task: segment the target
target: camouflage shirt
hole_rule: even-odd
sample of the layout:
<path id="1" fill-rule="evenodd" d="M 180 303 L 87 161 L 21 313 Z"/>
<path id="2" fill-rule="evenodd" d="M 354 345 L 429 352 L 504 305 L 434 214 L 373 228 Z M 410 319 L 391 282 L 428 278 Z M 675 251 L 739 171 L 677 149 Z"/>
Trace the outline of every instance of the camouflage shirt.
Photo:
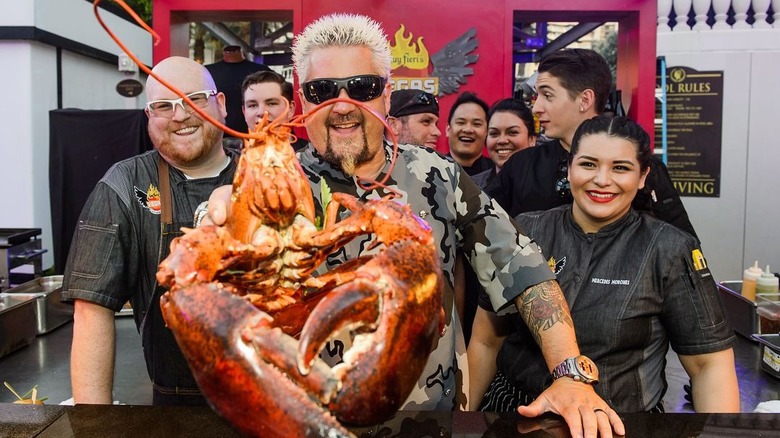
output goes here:
<path id="1" fill-rule="evenodd" d="M 412 211 L 428 222 L 432 229 L 442 263 L 445 285 L 444 307 L 447 318 L 444 336 L 440 338 L 415 389 L 404 404 L 404 408 L 416 410 L 452 410 L 465 399 L 463 383 L 467 381 L 467 373 L 464 340 L 453 302 L 453 272 L 456 250 L 461 249 L 469 260 L 494 307 L 505 312 L 515 311 L 513 300 L 531 286 L 554 278 L 536 244 L 524 235 L 501 207 L 489 198 L 456 163 L 429 149 L 408 145 L 399 145 L 398 158 L 386 185 L 402 194 L 398 201 L 411 205 Z M 313 189 L 317 214 L 322 216 L 321 193 L 321 179 L 325 179 L 331 191 L 351 194 L 363 201 L 379 198 L 389 194 L 385 188 L 367 191 L 357 185 L 355 180 L 329 164 L 310 146 L 297 153 Z M 331 255 L 319 270 L 324 272 L 346 261 L 382 249 L 366 250 L 371 235 L 352 240 L 344 249 Z M 320 356 L 331 365 L 340 362 L 343 351 L 351 345 L 347 336 L 329 343 Z M 392 154 L 392 145 L 384 145 L 388 163 Z M 384 178 L 384 172 L 376 180 Z"/>

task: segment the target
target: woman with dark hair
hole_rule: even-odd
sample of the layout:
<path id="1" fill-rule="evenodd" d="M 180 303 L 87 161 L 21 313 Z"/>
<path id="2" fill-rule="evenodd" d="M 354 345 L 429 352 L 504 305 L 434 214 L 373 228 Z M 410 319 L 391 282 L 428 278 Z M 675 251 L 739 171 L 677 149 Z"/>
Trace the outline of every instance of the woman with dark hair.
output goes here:
<path id="1" fill-rule="evenodd" d="M 587 358 L 549 370 L 530 333 L 515 316 L 496 316 L 486 295 L 481 297 L 468 350 L 471 404 L 493 412 L 518 408 L 522 415 L 532 415 L 547 404 L 543 398 L 533 401 L 555 378 L 568 378 L 597 384 L 594 389 L 618 412 L 663 412 L 662 400 L 668 386 L 664 374 L 667 350 L 671 345 L 692 381 L 694 408 L 699 412 L 739 412 L 740 402 L 732 346 L 734 334 L 725 319 L 717 288 L 695 238 L 677 228 L 632 208 L 632 200 L 645 183 L 652 157 L 648 136 L 639 125 L 627 118 L 598 116 L 583 122 L 574 135 L 568 165 L 568 177 L 573 204 L 516 216 L 517 221 L 540 246 L 563 291 L 570 307 L 580 349 L 598 366 L 598 375 L 589 374 Z"/>
<path id="2" fill-rule="evenodd" d="M 484 190 L 490 182 L 500 170 L 506 160 L 515 152 L 535 145 L 537 139 L 533 115 L 528 107 L 522 101 L 512 98 L 506 98 L 495 102 L 487 112 L 488 124 L 488 130 L 486 145 L 493 166 L 489 169 L 473 175 L 472 178 L 478 186 Z M 463 324 L 464 335 L 467 346 L 470 339 L 473 321 L 477 306 L 478 295 L 483 289 L 473 269 L 469 266 L 465 266 L 463 273 L 465 285 L 464 299 Z"/>
<path id="3" fill-rule="evenodd" d="M 506 160 L 515 152 L 534 146 L 537 138 L 534 119 L 530 109 L 521 101 L 513 98 L 498 100 L 488 111 L 488 132 L 486 142 L 489 157 L 494 164 L 493 168 L 477 174 L 472 177 L 483 190 L 491 180 L 501 169 Z"/>

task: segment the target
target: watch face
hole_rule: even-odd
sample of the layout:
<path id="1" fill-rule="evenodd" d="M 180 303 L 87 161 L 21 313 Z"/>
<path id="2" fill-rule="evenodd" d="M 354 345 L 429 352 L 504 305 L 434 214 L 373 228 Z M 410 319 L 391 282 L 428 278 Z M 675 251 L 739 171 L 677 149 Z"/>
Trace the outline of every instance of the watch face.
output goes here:
<path id="1" fill-rule="evenodd" d="M 576 367 L 580 374 L 581 374 L 589 380 L 598 380 L 598 370 L 595 364 L 588 358 L 584 356 L 578 356 L 575 360 Z"/>

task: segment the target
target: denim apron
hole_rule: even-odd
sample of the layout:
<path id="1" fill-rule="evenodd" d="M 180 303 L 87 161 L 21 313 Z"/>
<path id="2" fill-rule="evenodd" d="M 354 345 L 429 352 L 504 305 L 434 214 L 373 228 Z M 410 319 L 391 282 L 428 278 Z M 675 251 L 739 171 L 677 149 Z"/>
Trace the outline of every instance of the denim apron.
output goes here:
<path id="1" fill-rule="evenodd" d="M 153 405 L 203 405 L 207 402 L 202 395 L 171 330 L 166 327 L 160 307 L 160 298 L 167 290 L 155 283 L 154 292 L 142 326 L 142 335 L 147 368 L 153 384 Z M 158 264 L 168 256 L 172 240 L 176 237 L 182 235 L 181 227 L 192 227 L 192 222 L 174 222 L 168 163 L 159 156 L 157 162 L 161 199 L 160 239 L 158 253 Z"/>

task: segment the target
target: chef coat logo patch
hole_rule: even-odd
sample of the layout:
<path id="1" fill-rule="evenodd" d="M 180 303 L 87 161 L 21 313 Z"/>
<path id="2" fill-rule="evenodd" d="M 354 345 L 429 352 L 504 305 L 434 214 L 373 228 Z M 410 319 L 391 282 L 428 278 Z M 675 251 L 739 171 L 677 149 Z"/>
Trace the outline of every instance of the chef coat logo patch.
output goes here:
<path id="1" fill-rule="evenodd" d="M 693 266 L 696 271 L 700 271 L 707 268 L 707 264 L 703 254 L 700 249 L 694 249 L 692 252 L 692 260 Z"/>
<path id="2" fill-rule="evenodd" d="M 556 276 L 561 272 L 566 263 L 566 257 L 561 258 L 560 260 L 556 261 L 554 257 L 550 257 L 547 262 L 549 267 Z"/>
<path id="3" fill-rule="evenodd" d="M 150 183 L 148 190 L 144 192 L 144 191 L 134 186 L 135 195 L 140 205 L 152 213 L 157 215 L 161 214 L 161 199 L 159 190 L 154 185 Z"/>

